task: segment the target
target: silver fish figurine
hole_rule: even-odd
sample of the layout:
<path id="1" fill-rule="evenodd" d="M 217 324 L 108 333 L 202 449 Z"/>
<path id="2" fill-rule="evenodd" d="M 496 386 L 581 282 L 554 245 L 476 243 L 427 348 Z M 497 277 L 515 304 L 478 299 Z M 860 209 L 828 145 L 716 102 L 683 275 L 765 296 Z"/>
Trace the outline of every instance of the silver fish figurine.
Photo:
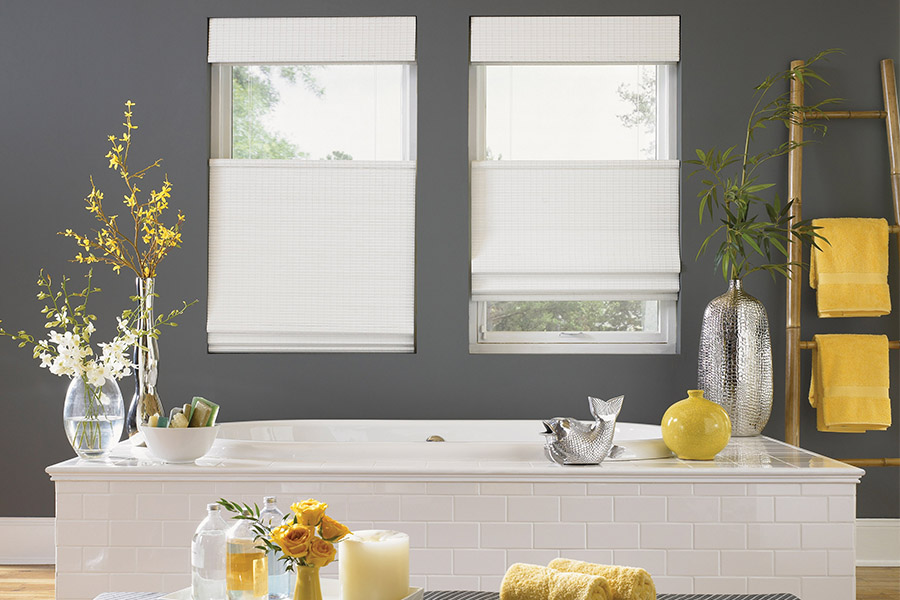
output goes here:
<path id="1" fill-rule="evenodd" d="M 545 455 L 552 461 L 561 465 L 599 465 L 614 450 L 613 443 L 616 419 L 622 407 L 624 396 L 620 396 L 607 400 L 592 397 L 588 398 L 591 413 L 595 420 L 592 424 L 567 417 L 557 417 L 543 421 L 546 430 L 541 434 L 545 436 Z"/>

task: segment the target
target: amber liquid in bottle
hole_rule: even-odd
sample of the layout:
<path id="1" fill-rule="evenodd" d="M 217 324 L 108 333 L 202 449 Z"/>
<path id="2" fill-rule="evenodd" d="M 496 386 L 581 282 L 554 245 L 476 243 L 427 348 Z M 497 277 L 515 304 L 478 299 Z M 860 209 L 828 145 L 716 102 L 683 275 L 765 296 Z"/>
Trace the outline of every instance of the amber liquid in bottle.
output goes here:
<path id="1" fill-rule="evenodd" d="M 233 539 L 227 542 L 226 587 L 228 600 L 266 600 L 268 596 L 268 566 L 266 553 L 256 548 L 256 544 L 253 540 Z"/>

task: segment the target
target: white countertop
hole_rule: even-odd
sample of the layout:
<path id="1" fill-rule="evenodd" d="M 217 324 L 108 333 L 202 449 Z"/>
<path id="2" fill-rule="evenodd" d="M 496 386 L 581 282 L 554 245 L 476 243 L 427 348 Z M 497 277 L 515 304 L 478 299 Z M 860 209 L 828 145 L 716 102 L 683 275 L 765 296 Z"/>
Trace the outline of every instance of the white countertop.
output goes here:
<path id="1" fill-rule="evenodd" d="M 855 483 L 864 474 L 863 470 L 764 436 L 734 439 L 713 461 L 687 461 L 674 458 L 633 461 L 607 461 L 597 466 L 560 466 L 547 461 L 474 461 L 430 460 L 422 454 L 423 442 L 396 442 L 409 445 L 409 460 L 374 460 L 363 454 L 357 459 L 321 460 L 329 443 L 309 443 L 310 454 L 318 457 L 312 461 L 222 458 L 228 440 L 217 440 L 208 456 L 188 465 L 167 464 L 153 457 L 146 448 L 133 446 L 128 440 L 119 444 L 108 461 L 98 462 L 74 458 L 46 468 L 54 481 L 69 480 L 209 480 L 254 481 L 282 478 L 318 481 L 375 480 L 387 481 L 422 480 L 481 481 L 531 481 L 537 479 L 564 482 L 676 481 L 743 482 L 759 483 L 801 481 L 805 483 Z M 470 442 L 448 442 L 445 444 L 470 444 Z"/>

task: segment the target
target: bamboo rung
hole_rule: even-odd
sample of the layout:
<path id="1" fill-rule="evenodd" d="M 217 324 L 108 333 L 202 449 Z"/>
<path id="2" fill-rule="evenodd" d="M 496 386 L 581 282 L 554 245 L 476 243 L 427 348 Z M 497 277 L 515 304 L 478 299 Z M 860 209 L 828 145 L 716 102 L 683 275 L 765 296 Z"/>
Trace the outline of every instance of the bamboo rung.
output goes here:
<path id="1" fill-rule="evenodd" d="M 890 225 L 889 228 L 889 232 L 892 233 L 900 233 L 900 225 Z"/>
<path id="2" fill-rule="evenodd" d="M 842 462 L 853 466 L 862 467 L 879 467 L 900 466 L 900 458 L 873 458 L 869 459 L 836 459 Z"/>
<path id="3" fill-rule="evenodd" d="M 817 345 L 815 341 L 800 341 L 800 349 L 808 350 L 815 349 Z M 900 349 L 900 341 L 891 340 L 889 343 L 889 349 L 895 350 Z"/>
<path id="4" fill-rule="evenodd" d="M 880 110 L 854 111 L 848 110 L 843 111 L 824 111 L 804 112 L 803 115 L 804 120 L 808 120 L 827 119 L 831 120 L 842 119 L 885 119 L 888 111 Z"/>

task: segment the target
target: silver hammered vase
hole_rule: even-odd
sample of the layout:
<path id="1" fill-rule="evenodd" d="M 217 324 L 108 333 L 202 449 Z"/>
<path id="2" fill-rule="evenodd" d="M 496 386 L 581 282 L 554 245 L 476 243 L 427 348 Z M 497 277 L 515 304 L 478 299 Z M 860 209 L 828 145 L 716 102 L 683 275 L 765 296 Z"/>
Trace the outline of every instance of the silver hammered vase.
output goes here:
<path id="1" fill-rule="evenodd" d="M 135 391 L 130 404 L 126 421 L 127 435 L 131 437 L 138 433 L 138 424 L 144 425 L 154 413 L 166 417 L 157 389 L 159 353 L 156 337 L 141 334 L 134 349 Z M 136 278 L 136 284 L 141 310 L 139 325 L 141 331 L 148 332 L 154 329 L 155 278 Z"/>
<path id="2" fill-rule="evenodd" d="M 704 390 L 707 398 L 722 406 L 732 420 L 732 435 L 742 437 L 759 435 L 767 423 L 771 413 L 773 392 L 772 349 L 767 314 L 762 303 L 744 291 L 741 280 L 730 280 L 728 292 L 710 301 L 705 310 L 702 322 L 698 366 L 698 388 Z"/>

